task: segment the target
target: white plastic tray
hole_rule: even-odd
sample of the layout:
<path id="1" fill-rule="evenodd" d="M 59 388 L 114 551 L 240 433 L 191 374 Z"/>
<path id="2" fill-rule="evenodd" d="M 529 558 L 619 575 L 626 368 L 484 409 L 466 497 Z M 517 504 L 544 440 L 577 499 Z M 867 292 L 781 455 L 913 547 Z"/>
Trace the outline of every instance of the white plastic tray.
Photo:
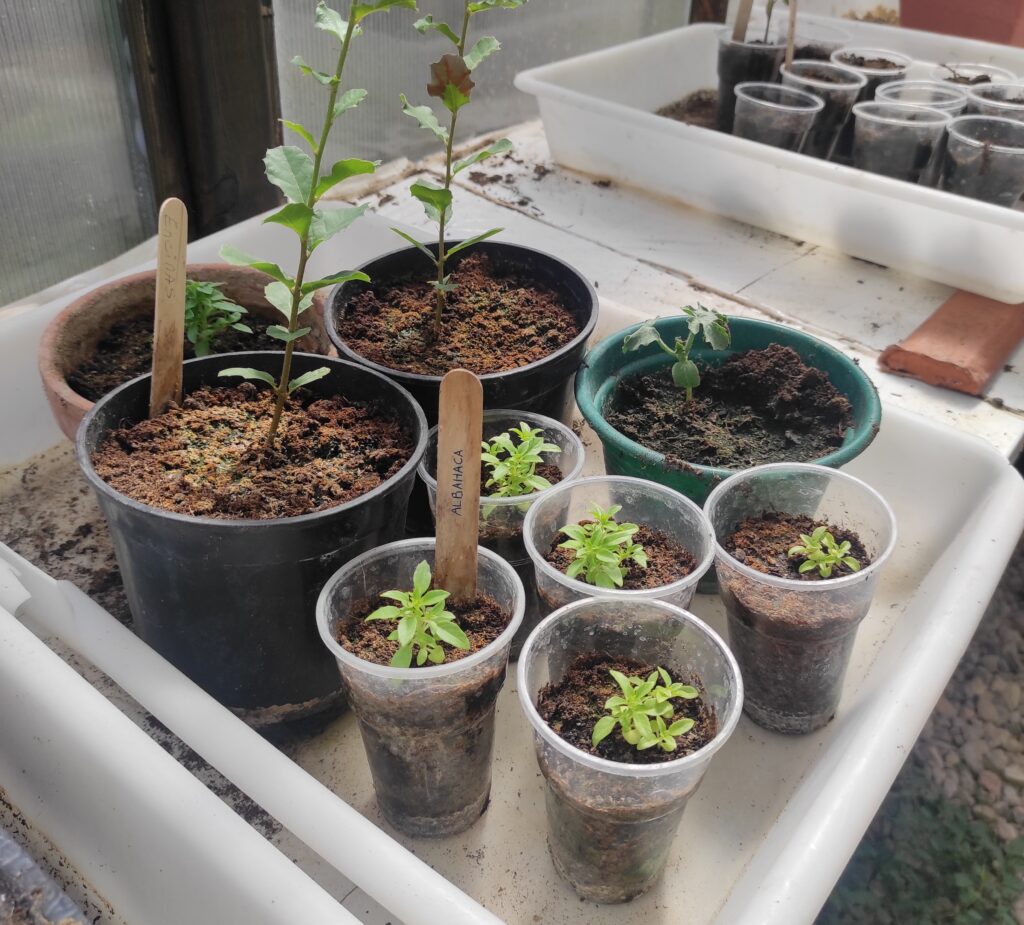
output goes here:
<path id="1" fill-rule="evenodd" d="M 396 839 L 371 856 L 372 868 L 385 876 L 397 868 L 401 843 L 509 925 L 687 922 L 702 925 L 809 925 L 875 812 L 971 637 L 1024 524 L 1024 484 L 1007 460 L 985 443 L 887 406 L 879 437 L 849 469 L 870 481 L 895 506 L 901 542 L 858 637 L 839 715 L 826 729 L 808 737 L 788 738 L 763 732 L 744 718 L 688 808 L 663 881 L 653 892 L 622 909 L 581 903 L 554 874 L 546 850 L 543 787 L 526 722 L 516 702 L 513 675 L 499 698 L 492 802 L 483 819 L 464 836 L 433 842 Z M 327 858 L 330 838 L 343 845 L 362 844 L 359 833 L 329 824 L 336 797 L 310 787 L 306 771 L 373 822 L 380 824 L 355 720 L 344 715 L 321 734 L 289 746 L 296 762 L 246 762 L 245 777 L 232 771 L 232 738 L 245 743 L 247 729 L 212 725 L 212 712 L 194 690 L 172 686 L 137 658 L 115 663 L 116 652 L 130 653 L 113 626 L 108 639 L 90 637 L 77 647 L 251 796 L 262 792 L 276 799 L 280 818 L 291 812 L 291 832 L 274 837 L 300 865 L 338 897 L 332 870 L 299 842 L 316 843 Z M 21 385 L 24 401 L 0 407 L 0 430 L 8 462 L 27 458 L 54 435 L 34 379 L 32 344 L 42 320 L 55 307 L 0 320 L 0 390 L 6 378 Z M 288 260 L 290 240 L 256 218 L 189 248 L 191 260 L 211 260 L 223 240 L 278 261 Z M 321 259 L 334 267 L 357 262 L 338 254 L 385 250 L 393 242 L 382 221 L 370 217 Z M 418 907 L 419 913 L 403 915 L 407 925 L 430 921 L 444 925 L 426 902 L 411 903 L 399 886 L 377 892 L 383 906 Z M 604 302 L 598 337 L 638 320 L 637 312 Z M 366 899 L 344 905 L 371 925 L 398 924 L 400 918 Z M 26 763 L 19 752 L 39 749 L 26 729 L 0 764 L 0 775 Z M 140 779 L 134 798 L 137 812 L 158 822 L 156 797 Z M 698 595 L 693 609 L 721 630 L 724 622 L 718 599 Z M 62 619 L 69 635 L 103 621 L 85 613 Z M 586 431 L 590 472 L 600 470 L 599 445 Z M 488 920 L 464 904 L 462 922 Z M 310 882 L 303 900 L 316 901 L 319 889 Z M 42 416 L 17 429 L 33 408 Z M 192 840 L 197 862 L 205 850 L 201 841 Z M 302 793 L 303 812 L 292 813 Z M 274 814 L 271 799 L 259 800 Z"/>
<path id="2" fill-rule="evenodd" d="M 522 72 L 515 80 L 521 90 L 537 96 L 552 157 L 562 165 L 630 184 L 745 222 L 1007 302 L 1024 301 L 1024 261 L 1019 260 L 1024 238 L 1024 213 L 830 163 L 653 115 L 658 109 L 698 89 L 717 86 L 717 25 L 702 23 Z M 834 23 L 849 32 L 856 44 L 902 51 L 918 60 L 910 76 L 927 76 L 933 61 L 992 62 L 1024 74 L 1024 50 L 892 27 L 843 21 Z"/>

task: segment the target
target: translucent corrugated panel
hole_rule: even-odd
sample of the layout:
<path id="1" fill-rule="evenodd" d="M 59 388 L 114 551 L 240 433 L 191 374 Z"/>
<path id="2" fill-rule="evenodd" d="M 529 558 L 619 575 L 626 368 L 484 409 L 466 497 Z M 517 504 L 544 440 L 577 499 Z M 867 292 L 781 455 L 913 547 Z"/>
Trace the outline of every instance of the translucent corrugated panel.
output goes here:
<path id="1" fill-rule="evenodd" d="M 154 232 L 155 224 L 141 126 L 135 116 L 128 54 L 117 16 L 116 0 L 0 0 L 0 306 L 114 257 Z"/>
<path id="2" fill-rule="evenodd" d="M 511 86 L 516 71 L 688 23 L 690 3 L 685 0 L 533 0 L 521 9 L 484 12 L 473 18 L 471 42 L 485 33 L 497 36 L 503 48 L 482 63 L 473 77 L 477 84 L 471 104 L 460 112 L 458 137 L 464 140 L 478 133 L 522 121 L 537 114 L 535 101 Z M 458 28 L 464 6 L 462 0 L 419 0 L 419 14 L 405 8 L 377 14 L 366 20 L 366 34 L 354 42 L 344 80 L 345 87 L 364 87 L 371 94 L 359 109 L 346 114 L 333 135 L 328 156 L 335 158 L 345 155 L 389 159 L 403 155 L 413 157 L 435 150 L 433 139 L 402 112 L 398 94 L 404 92 L 416 104 L 426 103 L 430 63 L 451 50 L 451 43 L 434 33 L 423 37 L 412 28 L 413 21 L 427 13 Z M 318 133 L 323 117 L 326 90 L 289 63 L 296 54 L 320 70 L 334 70 L 338 43 L 312 26 L 316 0 L 274 0 L 275 33 L 283 117 L 300 121 Z M 333 0 L 331 5 L 345 14 L 350 4 L 345 0 Z M 288 131 L 285 140 L 301 145 Z"/>

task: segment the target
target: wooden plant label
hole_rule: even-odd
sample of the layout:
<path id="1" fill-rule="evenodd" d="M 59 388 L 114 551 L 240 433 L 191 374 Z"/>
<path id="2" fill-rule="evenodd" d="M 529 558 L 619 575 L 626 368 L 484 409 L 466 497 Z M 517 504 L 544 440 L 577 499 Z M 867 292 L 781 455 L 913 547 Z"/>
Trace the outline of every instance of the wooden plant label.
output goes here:
<path id="1" fill-rule="evenodd" d="M 480 466 L 483 402 L 482 386 L 477 376 L 467 370 L 457 369 L 446 374 L 441 383 L 440 394 L 437 460 L 436 553 L 434 572 L 434 587 L 449 591 L 455 600 L 471 600 L 476 593 L 477 557 L 480 497 Z"/>
<path id="2" fill-rule="evenodd" d="M 741 0 L 737 12 L 732 34 L 733 41 L 738 42 L 744 42 L 746 39 L 746 35 L 752 11 L 753 0 Z"/>
<path id="3" fill-rule="evenodd" d="M 158 256 L 155 303 L 152 372 L 150 400 L 150 418 L 163 413 L 170 401 L 180 402 L 182 397 L 182 377 L 186 268 L 187 230 L 187 213 L 184 205 L 179 199 L 169 198 L 162 204 L 159 214 L 158 237 Z"/>
<path id="4" fill-rule="evenodd" d="M 788 7 L 789 16 L 788 23 L 787 41 L 784 62 L 787 69 L 791 67 L 794 58 L 795 38 L 798 0 L 789 0 Z"/>

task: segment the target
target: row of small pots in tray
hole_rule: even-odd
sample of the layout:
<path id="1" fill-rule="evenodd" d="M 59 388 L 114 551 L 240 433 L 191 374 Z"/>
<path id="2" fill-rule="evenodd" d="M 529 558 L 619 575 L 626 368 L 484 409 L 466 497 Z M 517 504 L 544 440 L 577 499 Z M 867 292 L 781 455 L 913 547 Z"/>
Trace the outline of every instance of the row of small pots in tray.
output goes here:
<path id="1" fill-rule="evenodd" d="M 333 624 L 354 597 L 375 599 L 384 590 L 409 587 L 415 564 L 432 558 L 432 540 L 401 541 L 417 471 L 431 487 L 429 417 L 435 417 L 439 377 L 417 376 L 312 354 L 295 354 L 294 375 L 328 364 L 332 374 L 307 386 L 316 398 L 336 395 L 386 408 L 412 440 L 409 459 L 378 487 L 345 504 L 301 516 L 261 520 L 196 517 L 159 509 L 129 498 L 98 477 L 92 456 L 111 432 L 148 416 L 149 377 L 132 380 L 96 402 L 77 431 L 78 458 L 107 519 L 136 627 L 143 638 L 222 701 L 258 725 L 326 709 L 345 693 L 358 716 L 383 813 L 398 827 L 421 834 L 453 832 L 472 824 L 487 803 L 494 705 L 511 648 L 545 613 L 560 607 L 526 642 L 520 668 L 526 713 L 537 729 L 539 757 L 550 785 L 554 862 L 581 893 L 611 902 L 635 896 L 655 880 L 684 805 L 710 758 L 732 731 L 740 710 L 742 682 L 730 651 L 714 633 L 684 610 L 714 556 L 713 535 L 731 527 L 714 519 L 739 515 L 723 502 L 742 478 L 725 469 L 677 464 L 617 433 L 602 416 L 615 381 L 672 362 L 652 348 L 623 355 L 621 331 L 594 347 L 576 378 L 576 401 L 604 444 L 607 471 L 662 482 L 619 479 L 573 481 L 582 466 L 582 447 L 566 425 L 573 381 L 598 312 L 590 284 L 565 264 L 526 248 L 489 243 L 477 246 L 556 287 L 579 315 L 580 336 L 545 360 L 505 374 L 483 377 L 486 405 L 512 409 L 488 415 L 488 428 L 534 420 L 529 409 L 548 414 L 544 434 L 559 447 L 563 483 L 529 498 L 486 500 L 483 539 L 503 515 L 504 527 L 478 553 L 479 584 L 510 614 L 505 631 L 481 651 L 447 664 L 405 670 L 357 658 L 336 645 Z M 749 687 L 748 712 L 763 725 L 797 732 L 815 728 L 832 715 L 853 636 L 892 542 L 885 526 L 861 521 L 878 497 L 855 480 L 818 467 L 784 467 L 784 490 L 768 496 L 798 513 L 816 512 L 861 531 L 873 561 L 859 574 L 814 583 L 774 581 L 720 555 L 718 571 L 738 655 Z M 593 757 L 560 740 L 537 716 L 532 699 L 541 685 L 560 676 L 571 653 L 596 646 L 700 679 L 715 733 L 692 755 L 640 768 Z M 625 514 L 675 534 L 698 560 L 691 576 L 650 593 L 618 592 L 593 602 L 594 588 L 561 574 L 540 556 L 563 524 L 586 516 L 581 506 L 599 501 L 623 504 Z M 821 341 L 778 325 L 733 318 L 731 354 L 783 342 L 793 347 L 806 364 L 822 369 L 853 407 L 853 425 L 839 448 L 819 461 L 839 467 L 865 448 L 877 431 L 880 407 L 871 384 L 854 363 Z M 425 813 L 407 804 L 418 773 L 442 779 L 448 765 L 461 769 L 457 787 Z M 213 355 L 184 364 L 184 392 L 215 383 L 224 359 Z M 633 796 L 628 822 L 642 821 L 649 836 L 627 849 L 620 818 L 602 818 L 627 790 Z M 388 260 L 406 269 L 424 258 L 406 250 L 364 267 L 376 280 L 385 275 Z M 279 353 L 233 354 L 232 362 L 276 373 Z M 348 292 L 343 285 L 333 295 L 326 327 L 336 327 Z M 665 318 L 656 323 L 666 339 L 684 332 L 685 318 Z M 714 366 L 726 357 L 697 348 L 693 359 Z M 458 728 L 463 755 L 442 744 Z M 834 485 L 845 507 L 828 508 Z"/>

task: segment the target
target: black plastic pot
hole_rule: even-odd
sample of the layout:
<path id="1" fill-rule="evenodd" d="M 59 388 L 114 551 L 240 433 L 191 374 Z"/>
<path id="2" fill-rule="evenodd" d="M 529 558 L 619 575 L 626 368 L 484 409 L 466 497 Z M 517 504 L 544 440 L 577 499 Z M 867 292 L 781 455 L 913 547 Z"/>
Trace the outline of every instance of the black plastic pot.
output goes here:
<path id="1" fill-rule="evenodd" d="M 570 425 L 574 406 L 572 390 L 575 373 L 580 365 L 598 316 L 597 292 L 586 278 L 571 266 L 548 254 L 522 245 L 486 241 L 460 252 L 453 260 L 455 265 L 471 253 L 486 253 L 498 269 L 511 268 L 560 294 L 580 325 L 580 333 L 570 342 L 541 360 L 510 371 L 481 375 L 485 409 L 508 409 L 534 412 Z M 344 338 L 344 317 L 351 299 L 374 284 L 351 281 L 340 285 L 332 291 L 325 313 L 326 331 L 342 357 L 385 375 L 409 391 L 423 409 L 430 427 L 436 424 L 441 376 L 410 373 L 386 367 L 365 359 L 349 347 Z M 421 273 L 425 278 L 433 272 L 433 266 L 424 254 L 412 247 L 405 247 L 368 262 L 358 268 L 381 286 L 415 273 Z M 418 484 L 413 491 L 407 528 L 408 535 L 433 535 L 432 522 L 425 488 Z M 436 245 L 427 245 L 436 253 Z"/>
<path id="2" fill-rule="evenodd" d="M 83 420 L 75 441 L 79 463 L 95 491 L 108 524 L 137 632 L 145 641 L 215 697 L 256 726 L 316 713 L 341 698 L 336 664 L 320 643 L 315 620 L 316 599 L 327 578 L 353 557 L 401 536 L 416 468 L 426 445 L 426 418 L 407 391 L 372 370 L 335 359 L 295 353 L 293 367 L 295 375 L 329 364 L 332 374 L 307 386 L 322 398 L 342 393 L 351 400 L 374 402 L 403 424 L 413 440 L 414 452 L 399 473 L 380 486 L 347 504 L 302 516 L 263 520 L 233 520 L 186 516 L 144 505 L 114 490 L 97 475 L 91 464 L 92 455 L 110 430 L 139 421 L 148 414 L 150 376 L 135 379 L 103 397 Z M 222 355 L 188 361 L 184 366 L 184 393 L 208 384 L 225 384 L 216 373 L 226 365 Z M 279 352 L 233 354 L 229 365 L 248 366 L 278 374 L 282 358 Z"/>

